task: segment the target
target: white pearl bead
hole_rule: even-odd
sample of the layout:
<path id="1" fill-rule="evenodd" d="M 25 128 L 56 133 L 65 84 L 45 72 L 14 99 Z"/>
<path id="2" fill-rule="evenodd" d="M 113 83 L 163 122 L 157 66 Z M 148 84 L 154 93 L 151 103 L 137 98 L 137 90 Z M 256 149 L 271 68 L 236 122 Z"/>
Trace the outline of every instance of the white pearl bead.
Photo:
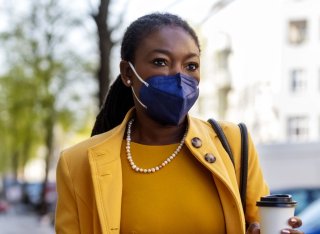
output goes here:
<path id="1" fill-rule="evenodd" d="M 128 123 L 127 132 L 126 142 L 126 146 L 127 158 L 131 166 L 131 168 L 137 172 L 144 173 L 153 173 L 157 171 L 158 171 L 164 167 L 169 163 L 175 158 L 182 148 L 184 143 L 187 132 L 187 129 L 179 145 L 175 151 L 165 160 L 159 165 L 155 167 L 147 169 L 143 169 L 136 166 L 132 158 L 131 151 L 131 145 L 130 147 L 131 141 L 131 127 L 134 120 L 135 119 L 131 119 Z"/>

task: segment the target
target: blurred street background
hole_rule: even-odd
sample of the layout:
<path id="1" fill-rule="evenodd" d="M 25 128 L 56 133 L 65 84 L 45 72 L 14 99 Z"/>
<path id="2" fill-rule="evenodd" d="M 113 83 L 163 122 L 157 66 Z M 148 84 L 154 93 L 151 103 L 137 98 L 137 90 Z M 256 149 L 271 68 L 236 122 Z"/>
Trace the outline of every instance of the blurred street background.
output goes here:
<path id="1" fill-rule="evenodd" d="M 47 216 L 39 217 L 36 213 L 32 211 L 27 207 L 21 204 L 16 206 L 9 208 L 7 212 L 0 215 L 0 225 L 1 229 L 0 233 L 5 234 L 31 233 L 34 234 L 55 234 L 54 229 L 51 223 L 51 219 Z"/>
<path id="2" fill-rule="evenodd" d="M 305 232 L 311 234 L 320 233 L 320 103 L 320 0 L 142 0 L 80 0 L 73 2 L 65 0 L 48 0 L 12 1 L 0 0 L 0 234 L 37 233 L 48 234 L 53 233 L 54 216 L 56 200 L 55 170 L 60 151 L 89 137 L 95 118 L 110 86 L 119 73 L 120 54 L 119 50 L 122 35 L 128 25 L 139 16 L 156 11 L 166 11 L 177 14 L 188 21 L 196 30 L 202 47 L 200 97 L 190 113 L 205 120 L 212 117 L 218 120 L 246 123 L 258 150 L 263 171 L 272 193 L 289 193 L 298 201 L 297 214 L 302 217 L 305 224 Z"/>

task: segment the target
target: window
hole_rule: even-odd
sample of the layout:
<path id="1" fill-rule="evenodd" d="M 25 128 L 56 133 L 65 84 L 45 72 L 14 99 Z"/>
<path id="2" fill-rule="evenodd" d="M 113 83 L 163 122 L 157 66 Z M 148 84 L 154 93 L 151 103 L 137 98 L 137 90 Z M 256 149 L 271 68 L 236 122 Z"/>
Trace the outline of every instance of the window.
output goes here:
<path id="1" fill-rule="evenodd" d="M 290 90 L 294 93 L 302 93 L 306 91 L 307 87 L 307 83 L 306 72 L 302 69 L 294 69 L 290 71 Z"/>
<path id="2" fill-rule="evenodd" d="M 288 118 L 287 127 L 287 132 L 288 140 L 295 141 L 300 141 L 307 140 L 308 138 L 309 133 L 308 128 L 309 121 L 308 117 L 304 116 L 294 116 Z"/>
<path id="3" fill-rule="evenodd" d="M 320 92 L 320 70 L 319 68 L 318 75 L 318 88 Z"/>
<path id="4" fill-rule="evenodd" d="M 307 37 L 307 21 L 305 20 L 295 20 L 289 22 L 288 35 L 288 41 L 290 44 L 297 45 L 301 44 L 306 41 Z"/>

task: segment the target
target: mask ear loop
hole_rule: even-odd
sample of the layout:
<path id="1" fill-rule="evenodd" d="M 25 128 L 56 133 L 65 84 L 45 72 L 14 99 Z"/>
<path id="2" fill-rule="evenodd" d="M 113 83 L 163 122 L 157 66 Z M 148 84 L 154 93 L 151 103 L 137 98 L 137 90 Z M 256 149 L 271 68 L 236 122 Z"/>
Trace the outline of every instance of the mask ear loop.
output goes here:
<path id="1" fill-rule="evenodd" d="M 135 69 L 131 63 L 129 62 L 128 61 L 129 65 L 133 71 L 134 73 L 140 81 L 148 87 L 150 85 L 142 79 L 137 73 L 135 70 Z M 140 105 L 146 109 L 147 109 L 147 106 L 142 103 L 137 96 L 133 88 L 133 86 L 131 86 L 132 92 L 136 99 L 139 103 Z"/>
<path id="2" fill-rule="evenodd" d="M 136 99 L 139 103 L 140 105 L 146 109 L 147 109 L 147 106 L 142 103 L 139 99 L 135 93 L 135 92 L 132 86 L 131 87 L 132 91 Z"/>
<path id="3" fill-rule="evenodd" d="M 146 82 L 139 76 L 134 67 L 131 63 L 132 62 L 128 62 L 129 65 L 138 79 L 146 86 L 148 87 L 150 85 Z"/>

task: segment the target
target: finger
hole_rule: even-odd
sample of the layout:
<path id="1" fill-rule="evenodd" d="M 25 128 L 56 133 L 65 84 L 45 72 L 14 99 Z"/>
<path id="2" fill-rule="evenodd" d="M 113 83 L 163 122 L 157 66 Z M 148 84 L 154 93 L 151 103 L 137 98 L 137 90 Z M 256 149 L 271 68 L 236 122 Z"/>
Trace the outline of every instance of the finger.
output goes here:
<path id="1" fill-rule="evenodd" d="M 303 234 L 305 233 L 298 230 L 290 229 L 283 229 L 281 232 L 281 234 L 290 234 L 288 233 L 293 234 Z"/>
<path id="2" fill-rule="evenodd" d="M 295 228 L 299 228 L 298 227 L 302 226 L 302 220 L 300 218 L 296 217 L 293 217 L 289 219 L 288 223 L 291 227 Z"/>
<path id="3" fill-rule="evenodd" d="M 260 227 L 259 223 L 255 222 L 253 223 L 251 223 L 248 228 L 246 234 L 260 234 Z"/>

